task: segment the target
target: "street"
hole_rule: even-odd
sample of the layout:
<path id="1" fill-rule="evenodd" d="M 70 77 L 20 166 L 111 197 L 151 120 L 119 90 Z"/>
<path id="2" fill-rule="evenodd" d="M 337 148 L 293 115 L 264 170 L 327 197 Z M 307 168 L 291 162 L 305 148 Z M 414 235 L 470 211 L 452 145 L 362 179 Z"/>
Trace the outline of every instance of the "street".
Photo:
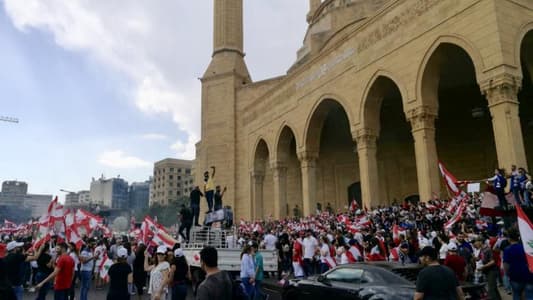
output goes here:
<path id="1" fill-rule="evenodd" d="M 107 289 L 101 290 L 96 290 L 93 288 L 91 288 L 88 296 L 88 300 L 97 300 L 106 299 L 107 293 Z M 264 293 L 269 294 L 269 300 L 281 300 L 281 296 L 278 292 L 268 288 L 264 288 Z M 24 300 L 34 300 L 38 294 L 26 291 L 24 295 Z M 150 300 L 149 296 L 146 294 L 139 298 L 136 294 L 129 299 L 134 300 Z M 191 287 L 189 285 L 187 300 L 192 300 L 194 299 Z M 75 296 L 76 300 L 79 300 L 79 287 L 77 287 Z M 47 296 L 47 299 L 53 299 L 53 291 L 50 291 Z"/>

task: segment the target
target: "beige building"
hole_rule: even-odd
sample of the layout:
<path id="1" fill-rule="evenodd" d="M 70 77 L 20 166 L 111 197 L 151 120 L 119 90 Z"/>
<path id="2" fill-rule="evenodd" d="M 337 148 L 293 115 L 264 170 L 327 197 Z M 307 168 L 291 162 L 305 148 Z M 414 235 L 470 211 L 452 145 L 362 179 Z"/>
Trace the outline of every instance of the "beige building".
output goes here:
<path id="1" fill-rule="evenodd" d="M 182 197 L 188 197 L 193 188 L 193 175 L 192 171 L 193 161 L 189 160 L 184 160 L 178 159 L 169 158 L 156 162 L 154 166 L 153 180 L 150 186 L 150 190 L 149 205 L 151 206 L 156 203 L 167 206 L 170 201 L 174 201 Z"/>
<path id="2" fill-rule="evenodd" d="M 533 0 L 310 0 L 307 32 L 294 64 L 285 75 L 257 82 L 251 79 L 244 60 L 242 0 L 214 0 L 214 50 L 210 64 L 202 79 L 202 135 L 197 147 L 197 183 L 204 181 L 200 175 L 212 165 L 217 166 L 216 184 L 229 186 L 224 201 L 234 206 L 237 218 L 260 218 L 272 214 L 277 217 L 288 215 L 297 204 L 306 215 L 313 212 L 317 204 L 330 202 L 333 208 L 343 208 L 353 197 L 370 207 L 418 195 L 423 202 L 436 194 L 444 195 L 437 163 L 440 159 L 459 179 L 472 180 L 487 178 L 497 166 L 508 168 L 513 164 L 528 168 L 527 161 L 533 162 Z"/>

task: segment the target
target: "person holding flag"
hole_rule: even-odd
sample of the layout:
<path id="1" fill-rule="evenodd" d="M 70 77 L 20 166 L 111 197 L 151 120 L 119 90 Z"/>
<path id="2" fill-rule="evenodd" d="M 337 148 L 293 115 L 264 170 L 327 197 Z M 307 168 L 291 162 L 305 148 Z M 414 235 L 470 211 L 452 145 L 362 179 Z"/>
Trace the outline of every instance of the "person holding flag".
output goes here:
<path id="1" fill-rule="evenodd" d="M 74 260 L 68 255 L 67 250 L 68 248 L 66 243 L 59 243 L 56 247 L 56 252 L 58 256 L 54 270 L 49 276 L 39 283 L 36 287 L 38 289 L 42 288 L 47 282 L 55 278 L 54 287 L 54 300 L 67 300 L 68 294 L 71 286 L 72 280 L 74 273 Z"/>

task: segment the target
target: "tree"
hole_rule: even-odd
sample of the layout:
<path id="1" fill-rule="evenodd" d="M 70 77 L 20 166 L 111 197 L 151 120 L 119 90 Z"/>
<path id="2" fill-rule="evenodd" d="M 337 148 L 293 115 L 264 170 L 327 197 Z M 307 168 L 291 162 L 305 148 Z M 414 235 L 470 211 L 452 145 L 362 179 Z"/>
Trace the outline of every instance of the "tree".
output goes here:
<path id="1" fill-rule="evenodd" d="M 170 200 L 168 204 L 164 206 L 157 203 L 151 206 L 149 209 L 139 213 L 135 216 L 138 220 L 142 220 L 147 215 L 153 217 L 157 216 L 159 223 L 165 226 L 170 226 L 177 223 L 178 219 L 177 215 L 181 209 L 182 204 L 188 205 L 189 200 L 188 197 L 181 197 L 176 200 Z"/>

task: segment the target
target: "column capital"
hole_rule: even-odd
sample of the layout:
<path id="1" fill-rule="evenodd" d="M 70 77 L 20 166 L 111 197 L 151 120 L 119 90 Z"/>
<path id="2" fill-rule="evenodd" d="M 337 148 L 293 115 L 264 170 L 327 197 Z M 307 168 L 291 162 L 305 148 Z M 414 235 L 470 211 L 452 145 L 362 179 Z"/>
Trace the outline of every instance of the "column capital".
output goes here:
<path id="1" fill-rule="evenodd" d="M 413 132 L 425 129 L 435 129 L 434 122 L 438 115 L 437 109 L 429 106 L 419 106 L 406 111 L 406 119 L 410 122 Z"/>
<path id="2" fill-rule="evenodd" d="M 318 152 L 314 151 L 302 150 L 304 151 L 301 151 L 297 152 L 297 156 L 300 161 L 300 162 L 309 161 L 316 161 L 318 158 Z"/>
<path id="3" fill-rule="evenodd" d="M 265 175 L 265 172 L 261 171 L 253 170 L 250 173 L 252 178 L 257 182 L 259 182 L 263 180 Z"/>
<path id="4" fill-rule="evenodd" d="M 376 147 L 377 137 L 378 137 L 376 132 L 372 129 L 368 128 L 359 128 L 352 134 L 355 138 L 355 140 L 357 144 L 357 149 L 377 148 Z"/>
<path id="5" fill-rule="evenodd" d="M 499 75 L 483 81 L 480 85 L 481 91 L 486 97 L 490 107 L 505 103 L 518 104 L 517 95 L 521 88 L 521 81 L 522 79 L 518 76 L 506 73 Z"/>

